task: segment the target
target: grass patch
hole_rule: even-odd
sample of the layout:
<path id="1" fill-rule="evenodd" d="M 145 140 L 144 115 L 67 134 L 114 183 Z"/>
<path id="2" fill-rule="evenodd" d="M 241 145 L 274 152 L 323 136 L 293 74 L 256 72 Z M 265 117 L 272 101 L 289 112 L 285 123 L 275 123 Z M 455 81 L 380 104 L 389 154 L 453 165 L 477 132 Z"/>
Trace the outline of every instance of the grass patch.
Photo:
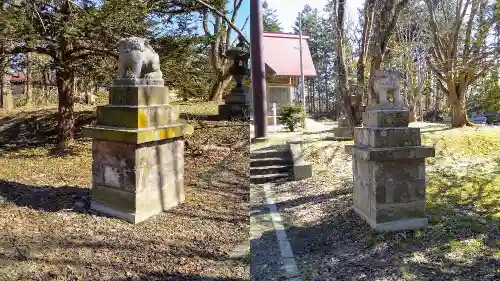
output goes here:
<path id="1" fill-rule="evenodd" d="M 422 144 L 436 147 L 436 157 L 427 159 L 427 186 L 426 195 L 429 225 L 426 229 L 388 233 L 375 233 L 352 209 L 352 195 L 326 196 L 343 186 L 352 186 L 351 157 L 344 152 L 344 146 L 353 142 L 320 141 L 306 145 L 305 156 L 314 166 L 314 177 L 296 184 L 291 183 L 280 190 L 283 202 L 279 206 L 290 206 L 281 210 L 289 224 L 289 233 L 299 264 L 310 264 L 319 270 L 317 280 L 365 280 L 367 276 L 374 280 L 498 280 L 500 259 L 500 128 L 430 129 L 423 133 Z M 309 219 L 309 224 L 302 223 L 305 217 Z M 303 202 L 301 206 L 297 201 Z"/>

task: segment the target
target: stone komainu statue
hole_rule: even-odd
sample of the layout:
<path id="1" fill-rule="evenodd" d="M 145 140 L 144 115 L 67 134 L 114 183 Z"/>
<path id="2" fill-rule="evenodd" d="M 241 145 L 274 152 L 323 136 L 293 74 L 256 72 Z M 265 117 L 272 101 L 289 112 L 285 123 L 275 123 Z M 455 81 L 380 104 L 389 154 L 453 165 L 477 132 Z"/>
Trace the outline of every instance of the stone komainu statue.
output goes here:
<path id="1" fill-rule="evenodd" d="M 118 79 L 137 79 L 158 80 L 162 80 L 162 73 L 160 69 L 160 63 L 158 55 L 149 44 L 148 40 L 144 38 L 134 37 L 130 37 L 126 38 L 122 38 L 118 43 L 119 57 L 119 70 Z"/>
<path id="2" fill-rule="evenodd" d="M 378 95 L 379 99 L 379 104 L 384 108 L 390 107 L 390 104 L 388 100 L 388 94 L 389 90 L 392 90 L 393 104 L 394 102 L 393 108 L 398 109 L 405 109 L 406 104 L 400 92 L 400 83 L 401 75 L 399 71 L 390 69 L 377 70 L 373 78 L 373 88 L 374 92 Z"/>

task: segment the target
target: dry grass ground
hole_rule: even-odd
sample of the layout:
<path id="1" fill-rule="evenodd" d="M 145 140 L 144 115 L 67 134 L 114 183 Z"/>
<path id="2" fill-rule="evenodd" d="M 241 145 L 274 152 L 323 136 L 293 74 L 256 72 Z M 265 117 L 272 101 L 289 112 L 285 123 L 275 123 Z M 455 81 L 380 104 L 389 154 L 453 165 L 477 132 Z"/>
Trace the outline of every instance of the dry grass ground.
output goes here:
<path id="1" fill-rule="evenodd" d="M 196 126 L 195 133 L 187 139 L 185 171 L 186 202 L 173 210 L 156 216 L 136 226 L 97 213 L 89 209 L 91 193 L 88 188 L 91 181 L 91 139 L 83 138 L 79 133 L 82 125 L 89 124 L 95 119 L 95 108 L 84 106 L 77 107 L 77 138 L 68 153 L 61 155 L 53 151 L 56 134 L 56 109 L 52 107 L 35 110 L 17 110 L 11 114 L 0 113 L 0 280 L 206 280 L 249 280 L 249 256 L 231 260 L 229 255 L 235 246 L 248 239 L 249 228 L 248 207 L 248 179 L 249 173 L 248 152 L 249 128 L 248 123 L 216 121 L 216 104 L 191 104 L 182 105 L 183 117 Z"/>
<path id="2" fill-rule="evenodd" d="M 443 125 L 413 124 L 422 128 L 424 144 L 436 147 L 436 157 L 427 160 L 427 209 L 430 225 L 424 230 L 389 233 L 376 233 L 352 211 L 352 180 L 351 157 L 344 152 L 344 145 L 352 143 L 320 140 L 331 133 L 326 133 L 309 136 L 311 142 L 304 144 L 306 159 L 313 164 L 314 177 L 306 180 L 273 186 L 278 201 L 277 205 L 288 226 L 287 231 L 304 280 L 378 280 L 500 280 L 500 128 L 474 128 L 450 129 Z"/>

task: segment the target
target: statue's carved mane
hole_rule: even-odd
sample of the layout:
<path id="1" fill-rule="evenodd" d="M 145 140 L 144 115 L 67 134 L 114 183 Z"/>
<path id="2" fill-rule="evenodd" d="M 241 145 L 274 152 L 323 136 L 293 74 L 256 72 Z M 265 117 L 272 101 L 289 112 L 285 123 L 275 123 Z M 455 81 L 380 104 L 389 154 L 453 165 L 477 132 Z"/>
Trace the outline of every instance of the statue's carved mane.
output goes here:
<path id="1" fill-rule="evenodd" d="M 123 38 L 119 40 L 118 44 L 119 48 L 121 48 L 124 50 L 138 50 L 142 51 L 149 50 L 153 50 L 153 49 L 149 43 L 150 42 L 146 39 L 135 37 L 131 37 L 127 38 Z"/>

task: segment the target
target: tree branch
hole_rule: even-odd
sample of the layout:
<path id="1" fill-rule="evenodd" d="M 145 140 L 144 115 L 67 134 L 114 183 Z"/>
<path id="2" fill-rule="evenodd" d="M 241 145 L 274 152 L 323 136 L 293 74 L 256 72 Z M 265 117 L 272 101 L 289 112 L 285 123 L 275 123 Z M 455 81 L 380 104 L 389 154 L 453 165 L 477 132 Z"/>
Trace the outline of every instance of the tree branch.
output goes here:
<path id="1" fill-rule="evenodd" d="M 249 41 L 241 30 L 229 19 L 227 15 L 219 11 L 219 10 L 205 2 L 201 0 L 191 0 L 200 4 L 211 11 L 213 13 L 220 17 L 234 30 L 238 33 L 238 35 L 242 37 L 245 42 L 249 45 L 250 43 Z"/>
<path id="2" fill-rule="evenodd" d="M 57 54 L 57 52 L 53 49 L 49 47 L 35 46 L 37 47 L 18 46 L 6 51 L 7 54 L 13 54 L 28 53 L 33 52 L 41 54 L 45 54 L 51 56 L 52 58 L 56 58 Z"/>
<path id="3" fill-rule="evenodd" d="M 238 13 L 239 10 L 242 4 L 243 0 L 233 0 L 233 13 L 231 18 L 231 22 L 234 23 L 236 20 Z M 230 45 L 230 39 L 232 31 L 231 26 L 228 26 L 227 31 L 226 44 L 225 42 L 226 48 L 227 49 L 228 49 Z"/>

